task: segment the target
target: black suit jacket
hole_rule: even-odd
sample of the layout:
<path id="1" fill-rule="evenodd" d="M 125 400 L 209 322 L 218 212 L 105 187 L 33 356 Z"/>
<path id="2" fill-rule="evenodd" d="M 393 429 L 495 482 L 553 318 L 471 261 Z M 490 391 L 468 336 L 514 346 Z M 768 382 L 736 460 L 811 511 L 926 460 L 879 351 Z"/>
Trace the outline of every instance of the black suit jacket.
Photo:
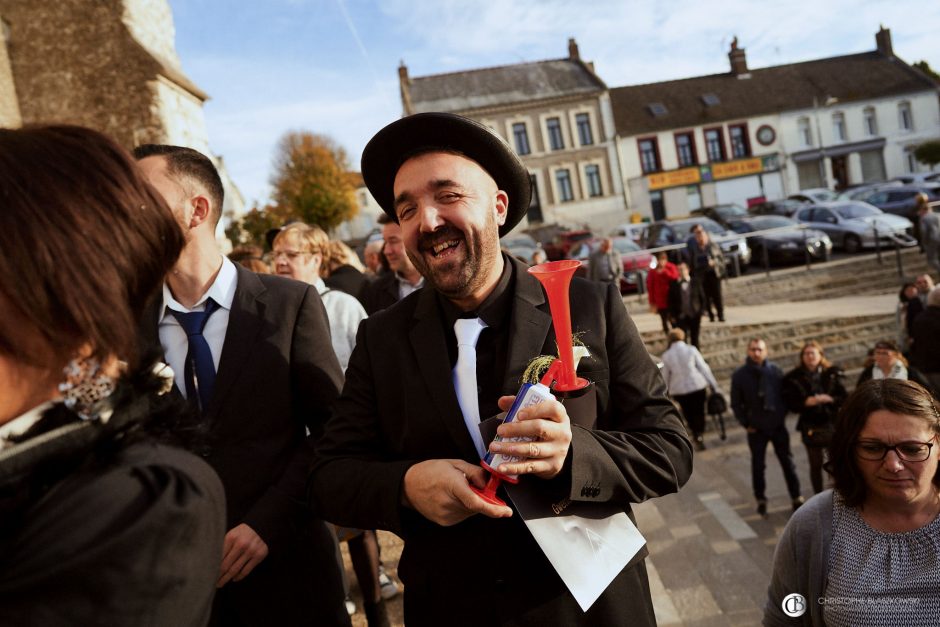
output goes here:
<path id="1" fill-rule="evenodd" d="M 281 277 L 255 274 L 237 265 L 237 284 L 212 397 L 202 420 L 207 433 L 204 457 L 220 476 L 226 493 L 228 530 L 244 522 L 257 532 L 269 547 L 269 554 L 243 581 L 229 583 L 217 593 L 214 621 L 253 625 L 349 624 L 342 602 L 341 582 L 330 535 L 322 522 L 312 519 L 303 499 L 304 487 L 312 449 L 306 430 L 315 436 L 321 434 L 342 384 L 342 372 L 331 346 L 327 315 L 317 292 L 312 286 Z M 159 343 L 157 328 L 159 302 L 148 325 L 151 339 Z"/>
<path id="2" fill-rule="evenodd" d="M 400 504 L 403 476 L 411 465 L 427 459 L 460 458 L 476 464 L 479 460 L 456 401 L 436 294 L 427 287 L 363 322 L 347 372 L 346 384 L 318 450 L 311 481 L 311 497 L 330 520 L 353 527 L 389 529 L 406 539 L 398 573 L 406 584 L 405 615 L 406 624 L 555 624 L 576 625 L 655 624 L 642 556 L 624 570 L 586 615 L 581 611 L 517 515 L 499 520 L 476 516 L 452 527 L 440 527 Z M 648 354 L 615 287 L 576 279 L 571 284 L 573 327 L 592 354 L 581 362 L 579 374 L 596 382 L 597 425 L 575 426 L 566 471 L 551 481 L 523 478 L 532 487 L 572 501 L 602 515 L 631 509 L 629 504 L 676 491 L 691 473 L 691 447 L 659 373 Z M 515 394 L 529 359 L 556 352 L 548 305 L 540 284 L 525 271 L 525 264 L 515 263 L 515 289 L 510 330 L 510 350 L 502 393 Z"/>
<path id="3" fill-rule="evenodd" d="M 345 292 L 355 297 L 364 305 L 364 293 L 370 282 L 367 276 L 349 264 L 337 267 L 324 281 L 325 285 L 330 288 Z"/>
<path id="4" fill-rule="evenodd" d="M 364 308 L 369 316 L 383 309 L 390 307 L 399 301 L 399 286 L 395 271 L 388 270 L 382 274 L 364 288 L 362 301 Z"/>

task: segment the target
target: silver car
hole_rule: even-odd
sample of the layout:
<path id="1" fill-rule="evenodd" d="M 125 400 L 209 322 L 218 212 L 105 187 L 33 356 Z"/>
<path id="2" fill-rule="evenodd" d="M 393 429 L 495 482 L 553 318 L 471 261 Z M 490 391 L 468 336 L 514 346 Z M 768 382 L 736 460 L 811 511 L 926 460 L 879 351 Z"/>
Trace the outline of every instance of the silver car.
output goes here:
<path id="1" fill-rule="evenodd" d="M 913 225 L 909 219 L 885 213 L 876 207 L 860 201 L 836 201 L 813 204 L 797 209 L 792 217 L 803 224 L 826 233 L 835 245 L 850 253 L 857 252 L 865 248 L 875 248 L 876 235 L 882 246 L 892 246 L 896 240 L 901 246 L 915 246 L 917 241 L 912 237 Z"/>

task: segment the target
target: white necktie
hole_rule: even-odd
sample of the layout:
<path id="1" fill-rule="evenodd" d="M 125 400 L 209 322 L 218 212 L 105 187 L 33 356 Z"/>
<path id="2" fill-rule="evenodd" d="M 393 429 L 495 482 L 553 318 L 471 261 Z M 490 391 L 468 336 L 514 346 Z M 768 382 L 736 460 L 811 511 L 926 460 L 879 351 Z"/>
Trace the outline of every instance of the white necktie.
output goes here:
<path id="1" fill-rule="evenodd" d="M 486 449 L 479 427 L 480 417 L 479 412 L 476 369 L 476 352 L 475 348 L 481 332 L 487 325 L 479 318 L 457 319 L 454 326 L 458 347 L 458 358 L 452 373 L 453 384 L 466 426 L 481 458 L 485 457 Z"/>

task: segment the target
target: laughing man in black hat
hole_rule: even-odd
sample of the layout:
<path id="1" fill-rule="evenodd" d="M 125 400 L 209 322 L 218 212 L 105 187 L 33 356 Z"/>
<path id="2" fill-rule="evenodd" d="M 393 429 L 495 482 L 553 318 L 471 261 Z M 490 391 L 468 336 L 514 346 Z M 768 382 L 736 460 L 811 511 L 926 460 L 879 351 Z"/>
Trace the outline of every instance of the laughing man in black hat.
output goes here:
<path id="1" fill-rule="evenodd" d="M 406 251 L 428 285 L 362 323 L 347 373 L 346 385 L 320 447 L 311 480 L 311 499 L 325 518 L 344 525 L 392 530 L 406 541 L 398 573 L 405 584 L 405 620 L 408 625 L 655 625 L 642 551 L 620 573 L 586 613 L 581 610 L 513 508 L 488 504 L 469 489 L 483 486 L 486 476 L 478 464 L 493 435 L 489 418 L 508 408 L 530 358 L 557 353 L 548 305 L 540 284 L 517 262 L 500 253 L 499 239 L 521 221 L 529 202 L 530 187 L 527 169 L 497 135 L 474 121 L 451 114 L 429 113 L 402 118 L 383 129 L 366 145 L 361 168 L 370 191 L 390 217 L 401 224 Z M 596 383 L 596 421 L 578 424 L 558 401 L 548 401 L 525 411 L 516 423 L 499 427 L 501 436 L 534 436 L 535 442 L 507 445 L 524 459 L 501 470 L 520 474 L 522 485 L 581 512 L 630 511 L 630 504 L 676 491 L 691 474 L 691 447 L 662 382 L 615 288 L 576 279 L 571 283 L 572 325 L 591 354 L 580 363 L 579 374 Z"/>

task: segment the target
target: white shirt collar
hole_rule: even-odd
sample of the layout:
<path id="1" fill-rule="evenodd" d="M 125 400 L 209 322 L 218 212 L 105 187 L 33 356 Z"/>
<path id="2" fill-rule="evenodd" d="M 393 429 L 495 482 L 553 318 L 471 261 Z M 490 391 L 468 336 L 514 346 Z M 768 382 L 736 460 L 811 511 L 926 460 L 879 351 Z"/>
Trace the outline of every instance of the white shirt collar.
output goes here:
<path id="1" fill-rule="evenodd" d="M 51 400 L 41 404 L 0 426 L 0 449 L 6 448 L 14 444 L 8 439 L 20 436 L 25 433 L 37 423 L 48 408 L 49 409 L 54 404 Z"/>
<path id="2" fill-rule="evenodd" d="M 328 289 L 325 283 L 321 277 L 317 277 L 313 284 L 317 290 L 320 295 L 324 294 Z"/>
<path id="3" fill-rule="evenodd" d="M 227 310 L 231 310 L 234 298 L 237 282 L 237 271 L 234 264 L 227 257 L 223 256 L 222 265 L 215 280 L 209 288 L 200 298 L 193 307 L 188 308 L 179 303 L 173 296 L 165 281 L 163 287 L 163 306 L 160 311 L 159 321 L 163 321 L 167 307 L 180 312 L 200 311 L 204 309 L 205 302 L 210 296 L 218 305 Z"/>

